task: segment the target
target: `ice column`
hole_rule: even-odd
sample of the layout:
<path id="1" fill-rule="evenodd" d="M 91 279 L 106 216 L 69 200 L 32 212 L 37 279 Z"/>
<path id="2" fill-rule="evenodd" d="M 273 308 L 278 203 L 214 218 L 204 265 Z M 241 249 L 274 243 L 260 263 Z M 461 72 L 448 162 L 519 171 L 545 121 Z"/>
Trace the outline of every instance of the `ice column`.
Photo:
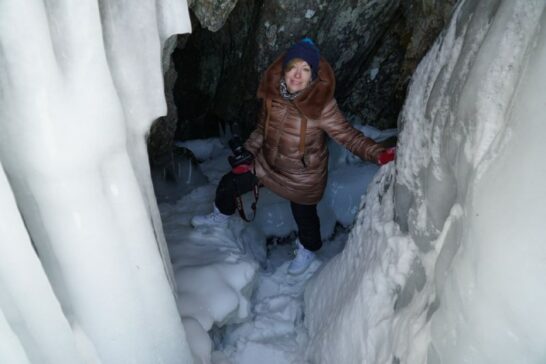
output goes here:
<path id="1" fill-rule="evenodd" d="M 0 170 L 0 248 L 0 362 L 5 363 L 43 362 L 48 363 L 79 363 L 82 358 L 76 348 L 76 342 L 67 319 L 64 315 L 32 245 L 20 215 L 3 169 Z"/>
<path id="2" fill-rule="evenodd" d="M 35 0 L 31 1 L 5 0 L 0 3 L 0 158 L 9 181 L 1 184 L 2 201 L 8 200 L 12 190 L 29 235 L 24 230 L 15 205 L 2 211 L 18 232 L 8 234 L 9 229 L 0 230 L 2 259 L 11 259 L 0 271 L 2 285 L 0 334 L 13 342 L 0 355 L 25 355 L 31 363 L 67 363 L 90 362 L 119 363 L 190 363 L 191 357 L 164 262 L 169 261 L 152 191 L 145 148 L 145 134 L 153 120 L 165 112 L 161 68 L 161 44 L 170 34 L 190 31 L 187 7 L 185 0 L 109 1 Z M 45 328 L 53 343 L 41 337 Z M 26 303 L 19 290 L 26 289 Z M 16 273 L 23 266 L 27 275 Z M 32 251 L 29 236 L 38 253 Z M 23 328 L 21 319 L 29 321 Z"/>

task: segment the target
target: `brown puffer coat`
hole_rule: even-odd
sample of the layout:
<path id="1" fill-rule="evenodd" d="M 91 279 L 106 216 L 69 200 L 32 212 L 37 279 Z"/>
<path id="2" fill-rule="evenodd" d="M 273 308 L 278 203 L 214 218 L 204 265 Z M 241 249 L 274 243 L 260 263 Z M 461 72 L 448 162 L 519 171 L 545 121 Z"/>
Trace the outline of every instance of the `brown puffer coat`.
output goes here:
<path id="1" fill-rule="evenodd" d="M 378 155 L 384 148 L 365 136 L 347 122 L 340 111 L 334 98 L 335 78 L 332 68 L 323 58 L 320 62 L 318 76 L 309 87 L 293 101 L 285 100 L 280 94 L 279 85 L 282 74 L 282 55 L 266 70 L 258 90 L 257 96 L 264 101 L 258 125 L 245 143 L 245 147 L 255 155 L 255 163 L 256 175 L 264 185 L 282 197 L 299 204 L 316 204 L 322 198 L 327 181 L 328 155 L 326 140 L 326 134 L 362 159 L 376 161 Z"/>

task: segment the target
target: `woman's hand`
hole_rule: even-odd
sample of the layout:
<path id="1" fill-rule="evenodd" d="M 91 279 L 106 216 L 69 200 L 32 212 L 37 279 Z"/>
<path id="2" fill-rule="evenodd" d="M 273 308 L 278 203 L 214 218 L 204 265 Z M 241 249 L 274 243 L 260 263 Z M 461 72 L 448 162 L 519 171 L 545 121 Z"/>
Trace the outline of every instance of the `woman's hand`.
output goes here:
<path id="1" fill-rule="evenodd" d="M 380 153 L 377 157 L 377 162 L 379 165 L 383 165 L 388 163 L 394 160 L 396 156 L 396 147 L 391 147 Z"/>

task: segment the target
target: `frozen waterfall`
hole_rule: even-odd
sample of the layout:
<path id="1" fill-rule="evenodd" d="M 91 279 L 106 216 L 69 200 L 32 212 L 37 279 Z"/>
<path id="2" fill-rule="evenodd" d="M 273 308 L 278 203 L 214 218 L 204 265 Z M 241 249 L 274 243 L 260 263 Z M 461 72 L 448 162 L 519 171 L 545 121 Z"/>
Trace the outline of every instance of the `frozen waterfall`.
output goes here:
<path id="1" fill-rule="evenodd" d="M 169 259 L 149 175 L 145 138 L 152 121 L 166 113 L 161 66 L 162 46 L 169 35 L 191 31 L 186 0 L 108 1 L 30 0 L 2 0 L 0 5 L 0 200 L 2 204 L 0 226 L 0 363 L 188 363 L 192 360 L 170 281 Z"/>

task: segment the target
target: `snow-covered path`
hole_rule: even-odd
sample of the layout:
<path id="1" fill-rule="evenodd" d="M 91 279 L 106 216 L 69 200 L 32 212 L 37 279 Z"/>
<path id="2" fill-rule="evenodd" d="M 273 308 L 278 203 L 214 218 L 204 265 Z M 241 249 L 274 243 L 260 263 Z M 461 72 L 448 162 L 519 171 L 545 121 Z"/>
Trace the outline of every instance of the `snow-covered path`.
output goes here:
<path id="1" fill-rule="evenodd" d="M 318 260 L 300 276 L 287 275 L 287 267 L 293 256 L 293 247 L 289 243 L 266 246 L 267 236 L 291 237 L 283 241 L 294 240 L 296 227 L 291 214 L 289 202 L 262 188 L 256 218 L 252 223 L 245 223 L 237 216 L 231 216 L 227 227 L 220 226 L 191 228 L 190 221 L 193 215 L 209 213 L 212 209 L 216 184 L 229 167 L 226 156 L 230 153 L 218 139 L 185 142 L 184 147 L 191 149 L 197 159 L 203 161 L 197 166 L 181 159 L 173 172 L 178 184 L 172 188 L 163 183 L 156 195 L 165 197 L 185 191 L 183 197 L 175 201 L 166 198 L 160 207 L 165 234 L 168 244 L 178 289 L 178 305 L 192 350 L 197 363 L 232 364 L 256 363 L 265 364 L 304 363 L 304 353 L 308 339 L 304 321 L 303 295 L 306 284 L 325 262 L 342 250 L 348 234 L 344 229 L 336 229 L 336 220 L 350 224 L 359 208 L 361 197 L 379 167 L 355 159 L 337 145 L 330 145 L 331 169 L 325 196 L 318 209 L 323 237 L 332 236 L 318 253 Z M 366 128 L 367 134 L 381 138 L 392 137 L 393 131 L 381 132 Z M 250 206 L 251 200 L 245 200 L 245 206 Z"/>
<path id="2" fill-rule="evenodd" d="M 194 229 L 188 224 L 196 206 L 207 206 L 211 201 L 211 185 L 198 188 L 175 205 L 161 204 L 164 227 L 169 245 L 179 292 L 179 308 L 193 348 L 201 348 L 201 353 L 195 353 L 202 363 L 226 364 L 231 363 L 243 364 L 247 363 L 276 364 L 304 363 L 304 352 L 307 341 L 307 332 L 303 324 L 303 293 L 306 284 L 323 263 L 340 250 L 346 238 L 346 233 L 338 234 L 336 239 L 326 242 L 317 259 L 306 272 L 297 276 L 287 274 L 287 267 L 292 256 L 292 244 L 275 245 L 269 248 L 266 255 L 265 236 L 255 227 L 234 216 L 226 227 L 202 227 Z M 212 341 L 207 337 L 206 331 L 212 333 Z"/>
<path id="3" fill-rule="evenodd" d="M 307 336 L 307 332 L 303 325 L 303 293 L 305 285 L 309 279 L 321 265 L 320 261 L 315 261 L 307 271 L 298 276 L 287 275 L 288 260 L 270 271 L 266 270 L 259 270 L 255 292 L 251 300 L 252 304 L 250 320 L 244 323 L 227 327 L 223 336 L 223 342 L 220 348 L 230 359 L 232 363 L 250 364 L 259 362 L 263 364 L 303 363 L 303 357 Z M 276 250 L 289 251 L 289 247 L 281 247 Z M 289 254 L 282 254 L 289 258 Z"/>
<path id="4" fill-rule="evenodd" d="M 324 263 L 341 250 L 347 235 L 344 231 L 338 232 L 333 239 L 326 242 L 318 254 L 318 258 L 305 273 L 297 276 L 287 274 L 287 267 L 293 256 L 293 244 L 275 244 L 266 249 L 266 238 L 257 224 L 246 224 L 238 216 L 232 216 L 227 227 L 207 227 L 191 228 L 189 221 L 194 214 L 207 212 L 212 204 L 214 185 L 208 184 L 197 188 L 174 204 L 161 204 L 160 209 L 178 287 L 179 299 L 178 304 L 192 349 L 200 362 L 220 364 L 235 363 L 287 364 L 304 363 L 304 352 L 308 337 L 303 322 L 303 295 L 306 283 Z"/>
<path id="5" fill-rule="evenodd" d="M 287 273 L 287 268 L 292 255 L 292 244 L 274 246 L 269 249 L 266 268 L 258 270 L 258 277 L 254 295 L 251 300 L 252 310 L 250 321 L 241 324 L 227 327 L 223 336 L 222 352 L 230 358 L 232 363 L 248 364 L 252 363 L 271 364 L 301 364 L 305 362 L 304 355 L 308 340 L 307 330 L 304 324 L 304 314 L 303 295 L 307 283 L 321 267 L 325 263 L 342 249 L 347 236 L 346 232 L 339 232 L 335 238 L 326 242 L 324 246 L 318 254 L 318 258 L 307 271 L 298 276 L 293 276 Z"/>

